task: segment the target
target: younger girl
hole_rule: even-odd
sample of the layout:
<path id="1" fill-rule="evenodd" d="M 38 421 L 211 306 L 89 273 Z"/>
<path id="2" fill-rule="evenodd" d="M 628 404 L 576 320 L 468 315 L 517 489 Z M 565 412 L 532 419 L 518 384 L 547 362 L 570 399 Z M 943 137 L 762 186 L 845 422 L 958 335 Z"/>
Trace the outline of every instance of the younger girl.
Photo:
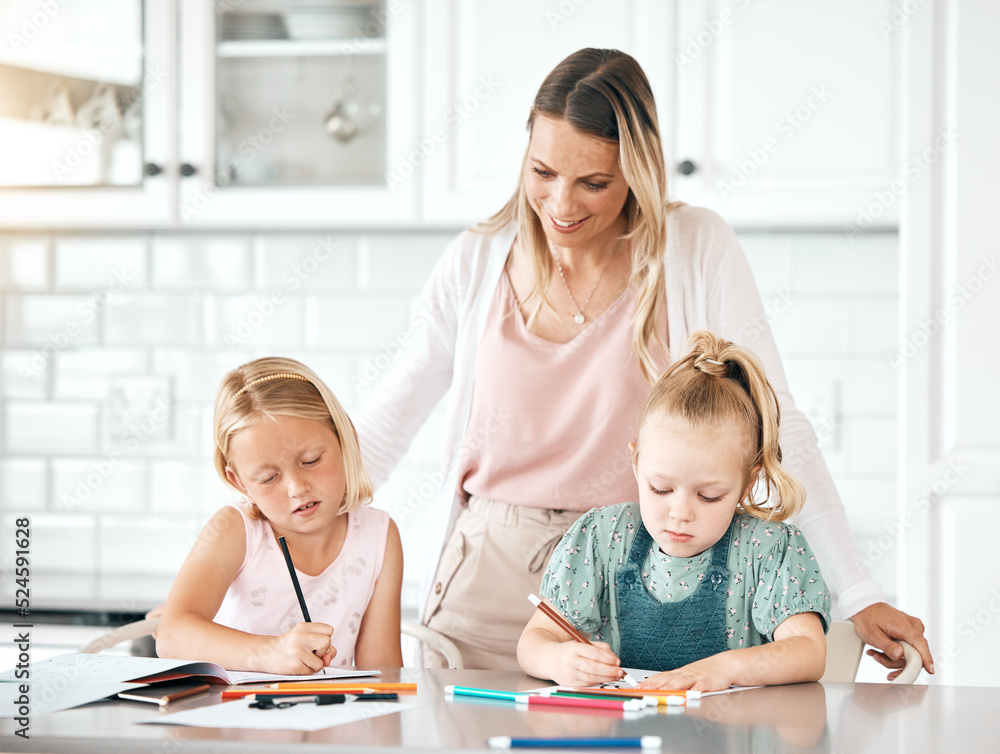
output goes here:
<path id="1" fill-rule="evenodd" d="M 634 442 L 629 443 L 640 501 L 594 509 L 577 521 L 556 548 L 542 580 L 542 595 L 576 626 L 601 641 L 592 646 L 576 642 L 540 611 L 536 611 L 518 641 L 518 660 L 527 673 L 575 687 L 619 679 L 622 667 L 662 671 L 642 682 L 641 687 L 718 690 L 734 685 L 762 685 L 818 680 L 824 672 L 830 597 L 816 561 L 802 534 L 793 526 L 779 523 L 795 513 L 804 501 L 803 487 L 780 466 L 779 407 L 758 360 L 748 351 L 703 331 L 692 334 L 688 356 L 677 362 L 659 379 L 643 410 Z"/>
<path id="2" fill-rule="evenodd" d="M 352 423 L 328 387 L 308 367 L 288 358 L 261 358 L 229 372 L 221 382 L 214 407 L 215 466 L 223 480 L 244 496 L 242 501 L 221 508 L 206 525 L 181 568 L 165 603 L 157 635 L 157 653 L 162 657 L 213 661 L 228 669 L 285 674 L 311 674 L 331 664 L 371 667 L 401 667 L 400 600 L 403 561 L 398 529 L 385 512 L 367 506 L 373 494 Z M 312 622 L 305 623 L 277 537 L 284 535 Z"/>

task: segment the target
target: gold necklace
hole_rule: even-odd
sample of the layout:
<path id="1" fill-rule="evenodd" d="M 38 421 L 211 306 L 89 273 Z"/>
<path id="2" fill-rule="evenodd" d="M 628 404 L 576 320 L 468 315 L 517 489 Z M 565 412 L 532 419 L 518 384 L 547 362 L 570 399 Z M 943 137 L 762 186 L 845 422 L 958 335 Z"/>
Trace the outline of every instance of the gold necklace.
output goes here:
<path id="1" fill-rule="evenodd" d="M 554 247 L 550 242 L 550 250 L 556 263 L 559 273 L 570 299 L 578 313 L 572 318 L 577 325 L 582 325 L 587 321 L 584 312 L 598 286 L 616 254 L 623 240 L 620 237 L 612 253 L 605 264 L 600 275 L 591 290 L 582 307 L 578 305 L 570 289 Z"/>

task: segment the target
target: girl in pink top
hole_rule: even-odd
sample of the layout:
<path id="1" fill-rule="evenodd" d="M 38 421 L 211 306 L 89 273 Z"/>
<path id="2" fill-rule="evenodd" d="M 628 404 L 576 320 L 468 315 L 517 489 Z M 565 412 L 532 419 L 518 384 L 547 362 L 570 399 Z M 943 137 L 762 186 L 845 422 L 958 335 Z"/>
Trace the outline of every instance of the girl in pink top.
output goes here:
<path id="1" fill-rule="evenodd" d="M 157 636 L 157 653 L 162 657 L 213 661 L 228 669 L 307 675 L 331 664 L 376 667 L 401 667 L 400 600 L 403 563 L 399 531 L 385 512 L 363 506 L 371 501 L 372 489 L 352 423 L 328 387 L 310 369 L 291 359 L 264 357 L 237 368 L 223 378 L 215 402 L 215 466 L 222 479 L 244 496 L 241 504 L 223 506 L 206 525 L 181 568 L 164 607 Z M 277 538 L 285 538 L 312 622 L 305 623 Z"/>

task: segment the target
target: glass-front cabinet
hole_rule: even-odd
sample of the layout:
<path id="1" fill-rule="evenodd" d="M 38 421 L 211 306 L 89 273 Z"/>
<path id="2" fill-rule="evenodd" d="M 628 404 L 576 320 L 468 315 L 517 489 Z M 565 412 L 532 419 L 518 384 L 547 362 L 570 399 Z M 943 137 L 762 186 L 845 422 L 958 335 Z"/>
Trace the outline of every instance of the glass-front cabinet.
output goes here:
<path id="1" fill-rule="evenodd" d="M 411 223 L 417 218 L 417 185 L 406 155 L 417 146 L 417 9 L 399 0 L 0 0 L 0 227 L 106 226 L 293 227 Z"/>
<path id="2" fill-rule="evenodd" d="M 34 226 L 60 223 L 85 226 L 128 218 L 130 222 L 159 223 L 170 220 L 175 191 L 167 171 L 174 160 L 170 107 L 176 78 L 172 73 L 174 50 L 173 26 L 169 4 L 150 2 L 145 9 L 141 0 L 0 0 L 0 223 L 4 226 Z"/>

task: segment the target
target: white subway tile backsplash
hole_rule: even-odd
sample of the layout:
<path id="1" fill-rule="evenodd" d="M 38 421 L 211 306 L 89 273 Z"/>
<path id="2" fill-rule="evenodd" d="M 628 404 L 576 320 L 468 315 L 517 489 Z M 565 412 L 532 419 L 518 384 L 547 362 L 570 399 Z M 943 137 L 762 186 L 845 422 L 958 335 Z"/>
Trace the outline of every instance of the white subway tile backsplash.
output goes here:
<path id="1" fill-rule="evenodd" d="M 154 409 L 121 439 L 106 436 L 102 438 L 102 448 L 106 454 L 118 453 L 127 458 L 165 458 L 178 459 L 203 457 L 212 440 L 211 426 L 201 405 L 184 405 L 172 404 L 166 414 L 158 409 Z M 162 431 L 165 423 L 169 436 L 161 438 L 156 434 Z"/>
<path id="2" fill-rule="evenodd" d="M 204 519 L 200 517 L 191 517 L 104 515 L 99 520 L 99 537 L 102 545 L 98 554 L 98 567 L 101 573 L 125 575 L 161 575 L 165 577 L 174 577 L 204 524 Z"/>
<path id="3" fill-rule="evenodd" d="M 853 319 L 853 302 L 849 300 L 821 300 L 798 298 L 783 312 L 772 318 L 771 328 L 779 350 L 783 356 L 796 355 L 835 354 L 840 356 L 852 353 Z"/>
<path id="4" fill-rule="evenodd" d="M 283 349 L 279 352 L 274 353 L 259 351 L 252 356 L 256 358 L 269 355 L 277 355 L 298 360 L 314 371 L 330 389 L 348 412 L 352 413 L 360 406 L 355 390 L 357 360 L 353 353 L 322 350 Z"/>
<path id="5" fill-rule="evenodd" d="M 156 289 L 178 289 L 188 291 L 193 289 L 218 290 L 246 289 L 251 283 L 251 237 L 166 235 L 155 235 L 151 242 L 151 255 L 152 259 L 151 284 Z"/>
<path id="6" fill-rule="evenodd" d="M 109 454 L 108 456 L 85 459 L 55 459 L 52 464 L 53 486 L 53 512 L 98 514 L 104 512 L 141 512 L 147 509 L 147 494 L 148 472 L 145 463 L 139 463 L 116 454 Z"/>
<path id="7" fill-rule="evenodd" d="M 890 355 L 899 348 L 898 327 L 898 305 L 895 299 L 889 300 L 858 300 L 853 303 L 853 349 L 855 353 L 873 354 L 888 360 Z"/>
<path id="8" fill-rule="evenodd" d="M 764 294 L 787 290 L 791 289 L 792 271 L 792 237 L 788 234 L 764 234 L 744 233 L 739 235 L 739 241 L 746 255 L 759 290 Z"/>
<path id="9" fill-rule="evenodd" d="M 35 458 L 0 458 L 0 510 L 28 510 L 37 511 L 45 509 L 48 498 L 47 473 L 47 464 L 44 460 Z"/>
<path id="10" fill-rule="evenodd" d="M 27 398 L 42 399 L 47 397 L 48 374 L 50 362 L 39 351 L 19 350 L 0 351 L 0 396 L 7 398 Z"/>
<path id="11" fill-rule="evenodd" d="M 279 348 L 302 346 L 305 341 L 305 300 L 301 297 L 288 295 L 276 289 L 271 291 L 263 291 L 254 296 L 224 297 L 216 299 L 214 319 L 210 324 L 210 344 L 229 351 L 242 351 L 262 347 Z"/>
<path id="12" fill-rule="evenodd" d="M 205 350 L 201 348 L 157 348 L 153 350 L 151 372 L 171 376 L 174 400 L 180 402 L 213 402 L 220 379 L 229 371 L 250 360 L 250 351 L 222 349 Z"/>
<path id="13" fill-rule="evenodd" d="M 50 267 L 49 250 L 50 242 L 47 237 L 29 236 L 21 238 L 13 237 L 0 241 L 0 289 L 12 289 L 26 291 L 47 289 L 50 283 Z"/>
<path id="14" fill-rule="evenodd" d="M 863 415 L 896 415 L 900 386 L 899 377 L 888 360 L 878 355 L 866 356 L 860 355 L 841 359 L 801 357 L 794 359 L 798 375 L 809 380 L 826 379 L 836 381 L 839 391 L 839 410 L 842 414 L 854 416 Z M 789 381 L 794 394 L 794 382 L 790 376 Z"/>
<path id="15" fill-rule="evenodd" d="M 83 399 L 106 400 L 110 393 L 111 378 L 117 374 L 146 372 L 149 359 L 147 353 L 141 349 L 84 348 L 60 353 L 55 358 L 53 386 L 53 397 L 57 399 Z"/>
<path id="16" fill-rule="evenodd" d="M 357 272 L 356 257 L 356 242 L 353 237 L 336 234 L 321 233 L 317 234 L 270 235 L 259 238 L 257 256 L 258 260 L 255 287 L 268 293 L 278 289 L 288 295 L 300 291 L 330 290 L 335 291 L 353 290 L 356 285 Z"/>
<path id="17" fill-rule="evenodd" d="M 148 286 L 148 238 L 144 236 L 116 237 L 96 237 L 83 236 L 58 238 L 55 242 L 55 289 L 62 290 L 98 289 L 115 293 Z"/>
<path id="18" fill-rule="evenodd" d="M 399 291 L 414 294 L 420 291 L 445 249 L 454 239 L 457 234 L 390 234 L 366 236 L 362 245 L 363 279 L 360 288 L 380 291 Z"/>
<path id="19" fill-rule="evenodd" d="M 409 318 L 409 301 L 398 297 L 384 296 L 361 297 L 356 295 L 316 298 L 316 329 L 310 346 L 363 349 L 367 351 L 378 350 L 400 341 L 408 330 Z"/>
<path id="20" fill-rule="evenodd" d="M 91 455 L 98 446 L 99 410 L 97 404 L 61 402 L 41 402 L 27 401 L 10 403 L 6 408 L 3 446 L 5 453 L 20 455 L 31 454 L 45 456 L 52 454 L 77 455 Z"/>
<path id="21" fill-rule="evenodd" d="M 815 236 L 793 236 L 795 278 L 793 286 L 805 294 L 831 294 L 855 297 L 871 294 L 896 296 L 899 288 L 899 254 L 898 237 L 894 234 L 868 234 L 853 241 L 837 234 Z"/>
<path id="22" fill-rule="evenodd" d="M 201 300 L 198 296 L 177 296 L 150 293 L 145 295 L 130 295 L 117 297 L 110 302 L 105 313 L 105 340 L 108 345 L 143 345 L 147 346 L 164 345 L 198 345 L 202 343 L 203 322 Z"/>
<path id="23" fill-rule="evenodd" d="M 4 295 L 4 341 L 7 346 L 16 345 L 29 346 L 38 350 L 46 360 L 61 350 L 98 343 L 98 319 L 95 300 L 80 296 L 54 295 Z"/>
<path id="24" fill-rule="evenodd" d="M 203 460 L 178 462 L 158 461 L 152 463 L 150 501 L 152 513 L 161 514 L 193 514 L 203 516 L 206 520 L 223 504 L 238 499 L 238 494 L 226 485 L 217 474 L 209 454 Z"/>
<path id="25" fill-rule="evenodd" d="M 46 595 L 35 581 L 35 574 L 42 573 L 76 574 L 94 572 L 97 567 L 97 534 L 95 518 L 89 515 L 69 515 L 62 513 L 45 513 L 23 512 L 30 520 L 32 575 L 32 605 L 41 606 Z M 21 511 L 14 510 L 0 518 L 0 536 L 3 542 L 8 543 L 13 541 L 15 519 L 22 515 Z"/>
<path id="26" fill-rule="evenodd" d="M 848 458 L 849 469 L 852 474 L 873 474 L 890 475 L 895 473 L 898 465 L 897 450 L 898 446 L 897 423 L 894 418 L 861 418 L 857 419 L 845 419 L 842 437 Z"/>

